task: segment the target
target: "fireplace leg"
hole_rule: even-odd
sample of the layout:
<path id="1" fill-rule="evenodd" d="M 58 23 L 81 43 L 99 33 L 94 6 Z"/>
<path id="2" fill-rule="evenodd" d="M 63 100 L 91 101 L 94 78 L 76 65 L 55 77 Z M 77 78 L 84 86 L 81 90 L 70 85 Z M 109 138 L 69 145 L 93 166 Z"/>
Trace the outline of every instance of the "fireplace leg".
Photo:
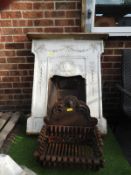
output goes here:
<path id="1" fill-rule="evenodd" d="M 28 118 L 27 121 L 27 128 L 26 133 L 29 134 L 38 134 L 43 126 L 44 122 L 43 124 L 43 118 L 38 117 L 34 117 L 32 116 Z"/>
<path id="2" fill-rule="evenodd" d="M 97 118 L 98 120 L 98 124 L 97 125 L 98 129 L 102 135 L 106 135 L 107 133 L 107 120 L 103 117 L 99 118 Z"/>

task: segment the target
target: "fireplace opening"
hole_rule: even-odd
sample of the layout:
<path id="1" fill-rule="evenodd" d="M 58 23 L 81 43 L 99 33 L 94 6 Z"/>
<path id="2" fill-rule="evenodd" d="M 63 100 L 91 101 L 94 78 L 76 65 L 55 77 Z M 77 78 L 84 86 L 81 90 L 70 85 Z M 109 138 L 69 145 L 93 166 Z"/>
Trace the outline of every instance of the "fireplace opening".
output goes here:
<path id="1" fill-rule="evenodd" d="M 60 166 L 64 167 L 71 166 L 83 166 L 92 168 L 97 169 L 102 168 L 104 164 L 102 147 L 103 143 L 99 132 L 96 126 L 98 121 L 98 120 L 90 115 L 90 110 L 86 102 L 86 81 L 81 75 L 67 77 L 55 75 L 49 79 L 48 84 L 48 91 L 47 114 L 44 118 L 44 122 L 45 124 L 42 128 L 39 135 L 39 145 L 37 149 L 34 154 L 37 159 L 45 166 Z"/>
<path id="2" fill-rule="evenodd" d="M 103 144 L 100 133 L 96 127 L 98 120 L 90 115 L 90 110 L 86 103 L 85 79 L 80 76 L 68 77 L 54 76 L 49 80 L 48 103 L 48 109 L 47 114 L 44 118 L 45 125 L 43 126 L 39 135 L 39 145 L 37 149 L 34 154 L 37 159 L 45 166 L 54 166 L 52 167 L 60 166 L 65 167 L 69 166 L 73 166 L 88 167 L 92 169 L 98 169 L 104 166 L 103 154 L 103 150 L 102 146 Z"/>
<path id="3" fill-rule="evenodd" d="M 48 86 L 48 99 L 47 114 L 51 113 L 50 112 L 50 111 L 55 103 L 62 100 L 63 99 L 67 96 L 75 96 L 79 99 L 77 100 L 82 100 L 82 101 L 86 102 L 86 87 L 85 83 L 86 83 L 85 79 L 81 76 L 80 75 L 76 76 L 68 77 L 58 76 L 56 75 L 51 78 L 50 78 Z"/>

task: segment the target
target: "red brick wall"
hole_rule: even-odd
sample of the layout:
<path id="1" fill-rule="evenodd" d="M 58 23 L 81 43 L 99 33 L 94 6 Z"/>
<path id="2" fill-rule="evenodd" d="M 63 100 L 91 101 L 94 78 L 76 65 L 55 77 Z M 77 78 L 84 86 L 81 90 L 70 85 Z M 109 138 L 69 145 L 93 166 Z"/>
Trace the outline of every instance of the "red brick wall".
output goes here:
<path id="1" fill-rule="evenodd" d="M 105 49 L 104 53 L 102 57 L 102 74 L 103 100 L 103 107 L 105 116 L 110 118 L 111 121 L 116 122 L 118 118 L 122 113 L 121 98 L 121 94 L 119 90 L 117 89 L 116 84 L 121 84 L 121 79 L 122 73 L 121 75 L 122 58 L 123 50 L 126 49 L 131 49 L 131 42 L 129 39 L 125 38 L 117 39 L 113 38 L 106 41 L 105 42 Z"/>
<path id="2" fill-rule="evenodd" d="M 29 32 L 80 32 L 80 27 L 81 5 L 80 0 L 60 0 L 62 1 L 54 0 L 14 0 L 10 5 L 5 8 L 7 9 L 0 10 L 0 110 L 17 110 L 30 111 L 32 87 L 33 63 L 33 56 L 31 53 L 31 44 L 26 35 L 28 31 Z"/>
<path id="3" fill-rule="evenodd" d="M 81 0 L 18 0 L 14 0 L 6 9 L 0 10 L 0 110 L 17 110 L 30 111 L 32 88 L 33 66 L 33 56 L 31 53 L 31 44 L 26 35 L 28 31 L 29 32 L 80 32 Z M 120 94 L 116 88 L 116 83 L 121 82 L 121 65 L 122 49 L 131 47 L 131 42 L 126 40 L 114 40 L 109 39 L 109 40 L 105 42 L 105 51 L 102 57 L 102 72 L 103 94 L 103 104 L 105 116 L 114 114 L 114 115 L 118 114 L 120 107 Z"/>

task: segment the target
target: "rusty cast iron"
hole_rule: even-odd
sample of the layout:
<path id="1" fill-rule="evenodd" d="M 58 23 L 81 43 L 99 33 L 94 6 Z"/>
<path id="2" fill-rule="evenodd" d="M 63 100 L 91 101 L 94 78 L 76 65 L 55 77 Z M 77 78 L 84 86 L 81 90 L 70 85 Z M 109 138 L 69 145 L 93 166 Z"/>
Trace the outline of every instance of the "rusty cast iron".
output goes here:
<path id="1" fill-rule="evenodd" d="M 36 150 L 35 155 L 40 162 L 45 166 L 62 166 L 60 167 L 69 166 L 74 166 L 81 167 L 81 166 L 93 169 L 98 169 L 104 166 L 103 151 L 103 144 L 101 136 L 96 126 L 97 124 L 97 119 L 90 116 L 90 111 L 88 106 L 84 102 L 79 100 L 74 96 L 66 96 L 64 99 L 54 104 L 54 105 L 49 116 L 44 118 L 45 124 L 42 129 L 40 133 L 38 141 L 39 143 L 38 149 Z"/>

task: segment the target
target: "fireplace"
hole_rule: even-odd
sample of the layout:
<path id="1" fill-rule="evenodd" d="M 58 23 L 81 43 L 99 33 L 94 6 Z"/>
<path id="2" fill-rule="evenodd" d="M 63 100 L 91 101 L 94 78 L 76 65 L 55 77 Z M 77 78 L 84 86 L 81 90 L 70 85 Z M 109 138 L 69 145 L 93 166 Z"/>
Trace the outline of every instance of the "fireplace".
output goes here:
<path id="1" fill-rule="evenodd" d="M 32 103 L 31 115 L 27 122 L 27 134 L 34 134 L 39 133 L 41 129 L 44 124 L 43 118 L 49 114 L 54 104 L 62 99 L 66 96 L 72 95 L 85 102 L 90 107 L 91 116 L 97 118 L 98 122 L 98 129 L 102 134 L 106 134 L 107 130 L 106 121 L 103 116 L 102 105 L 101 77 L 101 67 L 100 58 L 103 51 L 103 40 L 108 35 L 104 34 L 48 34 L 49 35 L 37 33 L 39 34 L 28 34 L 29 38 L 33 39 L 32 44 L 32 51 L 35 55 L 34 76 L 33 86 Z"/>
<path id="2" fill-rule="evenodd" d="M 52 108 L 54 104 L 63 99 L 67 96 L 74 96 L 78 98 L 78 99 L 83 101 L 86 102 L 86 98 L 85 79 L 80 76 L 67 77 L 57 76 L 52 76 L 54 77 L 50 78 L 48 85 L 48 97 L 47 114 L 48 114 Z"/>

